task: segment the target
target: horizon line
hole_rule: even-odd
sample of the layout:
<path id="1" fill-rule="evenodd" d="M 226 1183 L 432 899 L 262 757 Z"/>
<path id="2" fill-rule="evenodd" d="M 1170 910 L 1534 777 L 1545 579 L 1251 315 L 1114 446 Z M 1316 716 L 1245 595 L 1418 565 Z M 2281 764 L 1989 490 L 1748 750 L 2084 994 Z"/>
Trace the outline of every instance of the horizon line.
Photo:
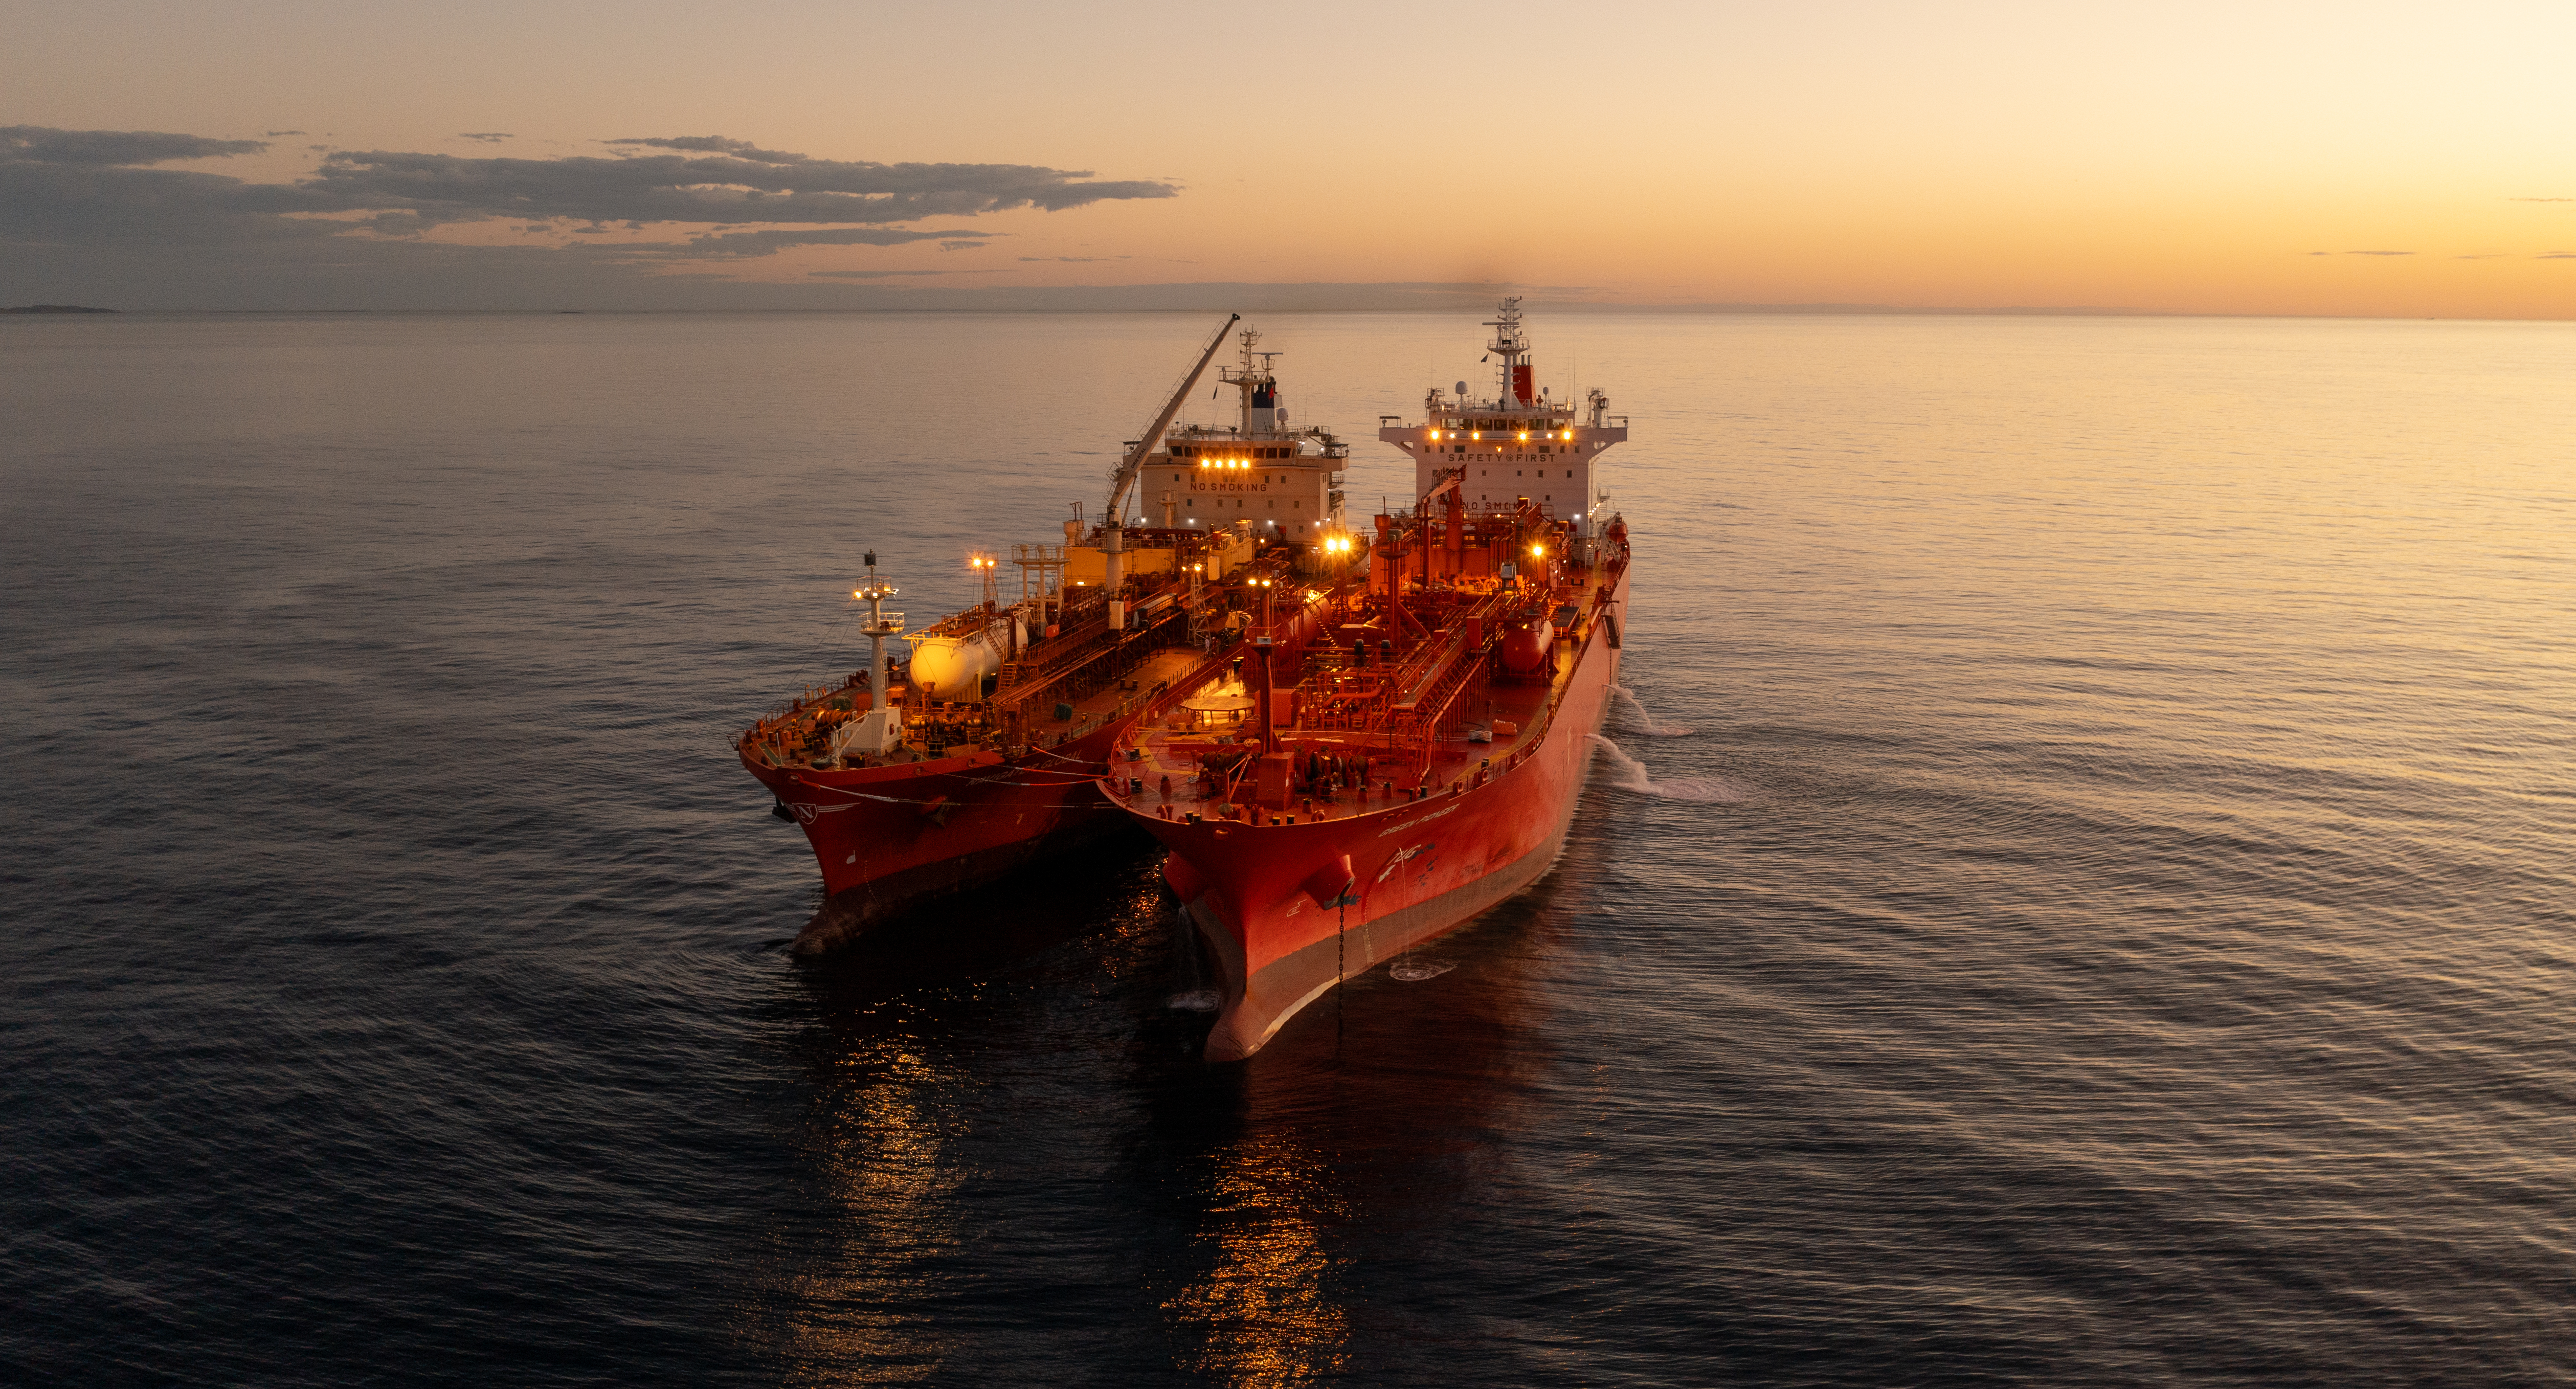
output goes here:
<path id="1" fill-rule="evenodd" d="M 1390 282 L 1373 284 L 1170 282 L 1123 286 L 1019 286 L 919 291 L 920 302 L 813 304 L 611 305 L 573 301 L 551 305 L 409 306 L 171 307 L 116 308 L 107 306 L 44 304 L 88 311 L 56 315 L 26 312 L 37 304 L 0 306 L 11 317 L 88 317 L 98 313 L 209 316 L 328 314 L 440 315 L 491 314 L 556 315 L 762 313 L 1200 313 L 1206 312 L 1447 314 L 1474 307 L 1466 302 L 1241 304 L 1212 299 L 1205 303 L 1173 304 L 960 302 L 969 296 L 1005 298 L 1036 292 L 1051 298 L 1110 299 L 1127 292 L 1233 291 L 1252 298 L 1263 292 L 1354 290 L 1467 297 L 1467 285 Z M 1553 312 L 1824 317 L 2120 317 L 2512 322 L 2570 322 L 2576 315 L 2407 314 L 2168 309 L 2088 305 L 1913 305 L 1818 301 L 1796 302 L 1686 301 L 1627 303 L 1529 297 L 1528 307 Z M 1510 284 L 1496 281 L 1490 288 L 1508 292 Z"/>

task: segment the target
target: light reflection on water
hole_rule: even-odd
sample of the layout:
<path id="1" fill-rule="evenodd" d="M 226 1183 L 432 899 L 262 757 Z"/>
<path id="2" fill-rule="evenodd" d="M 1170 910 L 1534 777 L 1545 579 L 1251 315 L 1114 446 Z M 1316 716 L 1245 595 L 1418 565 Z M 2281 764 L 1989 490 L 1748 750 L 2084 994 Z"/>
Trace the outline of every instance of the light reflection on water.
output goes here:
<path id="1" fill-rule="evenodd" d="M 1201 1260 L 1164 1302 L 1181 1364 L 1225 1384 L 1262 1385 L 1388 1373 L 1411 1359 L 1386 1349 L 1392 1339 L 1414 1336 L 1433 1346 L 1455 1330 L 1416 1327 L 1379 1285 L 1378 1260 L 1389 1247 L 1435 1248 L 1454 1229 L 1531 1178 L 1498 1155 L 1495 1139 L 1514 1125 L 1533 1075 L 1549 1066 L 1546 1011 L 1532 993 L 1532 976 L 1544 977 L 1559 897 L 1584 890 L 1583 863 L 1574 860 L 1530 895 L 1467 932 L 1424 948 L 1455 969 L 1436 981 L 1407 985 L 1376 969 L 1319 1003 L 1254 1058 L 1216 1081 L 1230 1093 L 1229 1123 L 1184 1129 L 1203 1143 L 1195 1156 L 1193 1253 Z M 1367 1350 L 1352 1349 L 1354 1329 L 1366 1331 Z"/>
<path id="2" fill-rule="evenodd" d="M 1213 1267 L 1162 1305 L 1175 1330 L 1178 1365 L 1220 1384 L 1268 1386 L 1339 1374 L 1347 1370 L 1348 1317 L 1338 1294 L 1340 1280 L 1324 1247 L 1322 1227 L 1348 1213 L 1320 1157 L 1275 1134 L 1242 1142 L 1214 1157 L 1218 1168 L 1207 1194 L 1202 1242 L 1214 1250 Z"/>
<path id="3" fill-rule="evenodd" d="M 891 1257 L 849 1257 L 797 1269 L 762 1311 L 771 1320 L 772 1350 L 791 1384 L 838 1385 L 855 1363 L 888 1368 L 935 1365 L 953 1349 L 955 1334 L 931 1319 L 907 1317 L 898 1310 L 912 1290 L 900 1284 L 904 1264 L 954 1257 L 959 1236 L 953 1203 L 960 1178 L 951 1152 L 955 1115 L 942 1112 L 941 1097 L 956 1078 L 940 1074 L 920 1056 L 896 1049 L 845 1082 L 836 1105 L 814 1111 L 805 1129 L 804 1156 L 815 1183 L 835 1200 L 834 1224 L 854 1251 L 878 1251 Z"/>

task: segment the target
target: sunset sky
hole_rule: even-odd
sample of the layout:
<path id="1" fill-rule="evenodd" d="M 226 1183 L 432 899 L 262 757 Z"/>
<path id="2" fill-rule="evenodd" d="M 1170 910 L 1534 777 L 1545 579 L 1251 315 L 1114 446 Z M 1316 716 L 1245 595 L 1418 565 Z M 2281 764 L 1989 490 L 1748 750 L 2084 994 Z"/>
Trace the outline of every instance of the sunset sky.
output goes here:
<path id="1" fill-rule="evenodd" d="M 0 300 L 102 302 L 125 307 L 553 307 L 1195 303 L 1192 291 L 1064 295 L 1058 286 L 1289 286 L 1317 307 L 1416 303 L 1502 281 L 1556 303 L 2126 308 L 2177 312 L 2576 317 L 2576 8 L 2561 4 L 1882 4 L 1096 5 L 135 3 L 7 4 L 0 107 Z M 162 132 L 198 143 L 74 138 L 62 132 Z"/>

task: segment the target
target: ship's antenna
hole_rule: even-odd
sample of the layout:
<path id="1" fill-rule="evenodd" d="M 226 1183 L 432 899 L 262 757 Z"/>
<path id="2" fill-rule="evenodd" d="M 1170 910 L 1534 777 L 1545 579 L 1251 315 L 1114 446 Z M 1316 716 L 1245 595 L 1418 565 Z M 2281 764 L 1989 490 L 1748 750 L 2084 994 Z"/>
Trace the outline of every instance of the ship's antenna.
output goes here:
<path id="1" fill-rule="evenodd" d="M 900 741 L 901 725 L 888 701 L 884 641 L 901 633 L 904 626 L 904 613 L 884 611 L 883 601 L 899 594 L 895 586 L 882 582 L 877 574 L 878 555 L 871 549 L 863 554 L 868 576 L 863 586 L 853 592 L 853 597 L 867 603 L 870 613 L 860 629 L 870 640 L 869 664 L 870 710 L 860 721 L 851 741 L 862 753 L 879 754 Z"/>
<path id="2" fill-rule="evenodd" d="M 1237 386 L 1239 392 L 1237 433 L 1244 436 L 1276 430 L 1280 421 L 1274 363 L 1280 351 L 1256 351 L 1262 335 L 1257 328 L 1245 327 L 1238 335 L 1240 343 L 1239 366 L 1220 369 L 1220 382 Z M 1255 410 L 1267 408 L 1273 412 L 1267 419 L 1256 419 Z M 1261 404 L 1266 395 L 1268 406 Z"/>
<path id="3" fill-rule="evenodd" d="M 1519 375 L 1528 369 L 1528 346 L 1520 331 L 1522 296 L 1508 296 L 1500 302 L 1497 320 L 1487 321 L 1485 326 L 1497 327 L 1496 339 L 1489 345 L 1489 354 L 1502 357 L 1500 372 L 1501 387 L 1497 404 L 1503 408 L 1510 408 L 1514 403 L 1526 404 L 1531 402 L 1521 401 L 1519 390 Z"/>

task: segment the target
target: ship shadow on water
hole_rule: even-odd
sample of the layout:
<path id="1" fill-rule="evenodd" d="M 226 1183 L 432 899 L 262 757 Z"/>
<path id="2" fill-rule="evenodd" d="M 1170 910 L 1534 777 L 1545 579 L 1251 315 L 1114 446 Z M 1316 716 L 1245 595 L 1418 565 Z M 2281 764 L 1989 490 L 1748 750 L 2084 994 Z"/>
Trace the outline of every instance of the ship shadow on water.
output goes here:
<path id="1" fill-rule="evenodd" d="M 823 1020 L 836 1031 L 895 997 L 971 984 L 1086 937 L 1131 928 L 1140 897 L 1159 891 L 1160 847 L 1146 835 L 1121 833 L 1098 845 L 1052 859 L 978 887 L 924 903 L 853 942 L 820 955 L 788 958 Z"/>

